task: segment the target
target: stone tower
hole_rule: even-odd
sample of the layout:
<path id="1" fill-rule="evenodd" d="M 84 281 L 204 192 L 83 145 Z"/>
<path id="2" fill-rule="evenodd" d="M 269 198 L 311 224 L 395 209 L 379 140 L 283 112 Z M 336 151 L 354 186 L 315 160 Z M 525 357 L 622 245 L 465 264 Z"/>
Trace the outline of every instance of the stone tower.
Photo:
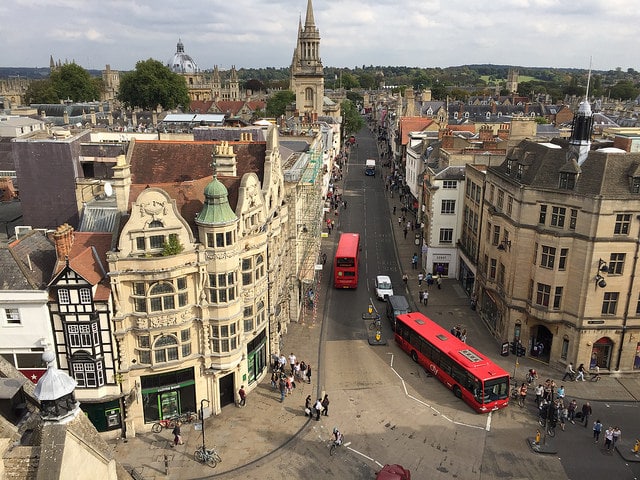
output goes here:
<path id="1" fill-rule="evenodd" d="M 294 51 L 291 69 L 290 89 L 296 94 L 296 110 L 300 116 L 305 116 L 311 121 L 315 121 L 323 110 L 324 86 L 323 66 L 321 60 L 319 51 L 320 41 L 320 35 L 314 20 L 312 0 L 308 0 L 305 22 L 303 26 L 300 18 L 298 33 L 297 45 Z"/>

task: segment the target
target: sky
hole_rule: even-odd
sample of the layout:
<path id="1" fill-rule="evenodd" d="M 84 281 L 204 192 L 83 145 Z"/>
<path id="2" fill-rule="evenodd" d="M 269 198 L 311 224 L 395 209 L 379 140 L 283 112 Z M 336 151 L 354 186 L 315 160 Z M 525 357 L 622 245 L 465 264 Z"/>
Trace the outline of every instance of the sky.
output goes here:
<path id="1" fill-rule="evenodd" d="M 366 66 L 444 67 L 471 64 L 515 65 L 519 66 L 588 68 L 591 60 L 593 70 L 629 69 L 640 70 L 640 6 L 636 0 L 313 0 L 315 22 L 321 35 L 320 55 L 324 67 L 352 68 Z M 0 56 L 0 67 L 48 67 L 50 56 L 56 61 L 73 61 L 86 69 L 104 69 L 108 63 L 115 70 L 133 70 L 137 61 L 153 58 L 167 64 L 175 52 L 178 40 L 182 40 L 185 50 L 203 71 L 217 66 L 224 71 L 234 65 L 238 68 L 289 67 L 297 37 L 299 18 L 304 22 L 307 0 L 3 0 L 0 4 L 0 36 L 3 40 Z"/>

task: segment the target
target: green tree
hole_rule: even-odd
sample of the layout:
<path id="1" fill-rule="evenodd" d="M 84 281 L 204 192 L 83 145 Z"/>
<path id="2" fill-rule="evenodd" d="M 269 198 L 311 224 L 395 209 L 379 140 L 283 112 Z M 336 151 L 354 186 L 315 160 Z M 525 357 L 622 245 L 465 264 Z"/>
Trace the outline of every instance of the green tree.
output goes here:
<path id="1" fill-rule="evenodd" d="M 638 88 L 630 81 L 620 81 L 613 85 L 610 89 L 609 97 L 613 99 L 627 100 L 638 97 Z"/>
<path id="2" fill-rule="evenodd" d="M 343 72 L 339 77 L 339 83 L 343 89 L 348 90 L 359 87 L 359 83 L 357 77 L 347 72 Z"/>
<path id="3" fill-rule="evenodd" d="M 102 80 L 92 77 L 85 69 L 74 63 L 63 65 L 51 73 L 50 79 L 60 100 L 69 99 L 75 102 L 99 100 L 102 87 Z"/>
<path id="4" fill-rule="evenodd" d="M 364 125 L 364 121 L 358 111 L 354 103 L 349 100 L 346 100 L 341 103 L 343 134 L 346 136 L 353 134 L 360 130 Z"/>
<path id="5" fill-rule="evenodd" d="M 377 82 L 376 79 L 373 74 L 368 73 L 364 73 L 360 75 L 359 76 L 358 80 L 361 87 L 365 89 L 372 89 L 376 86 Z"/>
<path id="6" fill-rule="evenodd" d="M 265 90 L 265 86 L 263 82 L 261 80 L 255 79 L 250 79 L 244 83 L 244 88 L 247 89 L 251 90 L 255 93 Z"/>
<path id="7" fill-rule="evenodd" d="M 435 82 L 431 87 L 432 97 L 437 100 L 445 100 L 447 96 L 448 93 L 445 85 L 442 84 L 442 82 Z"/>
<path id="8" fill-rule="evenodd" d="M 28 104 L 37 104 L 42 103 L 46 104 L 59 103 L 59 99 L 54 86 L 50 79 L 45 79 L 41 80 L 35 80 L 29 83 L 29 85 L 24 95 L 25 103 Z"/>
<path id="9" fill-rule="evenodd" d="M 163 244 L 162 256 L 168 256 L 175 255 L 181 253 L 184 249 L 183 245 L 180 242 L 177 234 L 170 234 L 167 242 Z"/>
<path id="10" fill-rule="evenodd" d="M 277 92 L 272 95 L 267 99 L 266 112 L 267 116 L 270 117 L 277 118 L 285 114 L 286 108 L 289 105 L 295 102 L 296 98 L 294 92 L 287 90 L 282 90 Z"/>
<path id="11" fill-rule="evenodd" d="M 137 62 L 135 70 L 121 76 L 118 99 L 129 107 L 137 107 L 147 110 L 155 109 L 159 104 L 164 109 L 169 110 L 181 106 L 186 109 L 190 102 L 187 85 L 183 77 L 173 72 L 157 60 L 150 59 Z"/>

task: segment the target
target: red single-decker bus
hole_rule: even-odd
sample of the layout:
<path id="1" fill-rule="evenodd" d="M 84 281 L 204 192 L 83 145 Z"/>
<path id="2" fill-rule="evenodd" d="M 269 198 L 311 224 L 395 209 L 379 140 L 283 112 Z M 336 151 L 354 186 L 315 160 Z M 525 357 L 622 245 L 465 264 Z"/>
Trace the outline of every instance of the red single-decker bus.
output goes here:
<path id="1" fill-rule="evenodd" d="M 411 356 L 413 360 L 421 365 L 473 408 L 477 413 L 485 413 L 508 406 L 509 396 L 509 373 L 468 345 L 421 313 L 414 312 L 397 316 L 395 338 L 400 347 Z"/>
<path id="2" fill-rule="evenodd" d="M 358 273 L 360 242 L 360 235 L 356 233 L 342 233 L 338 245 L 334 262 L 334 284 L 335 288 L 357 288 L 358 282 Z"/>

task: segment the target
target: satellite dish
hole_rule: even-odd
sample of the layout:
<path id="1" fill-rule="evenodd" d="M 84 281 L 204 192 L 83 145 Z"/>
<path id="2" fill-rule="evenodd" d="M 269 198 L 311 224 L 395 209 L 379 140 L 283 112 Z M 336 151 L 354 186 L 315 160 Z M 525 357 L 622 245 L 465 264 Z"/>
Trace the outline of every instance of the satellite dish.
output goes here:
<path id="1" fill-rule="evenodd" d="M 110 197 L 113 195 L 113 190 L 112 186 L 110 182 L 105 182 L 104 187 L 105 196 Z"/>

